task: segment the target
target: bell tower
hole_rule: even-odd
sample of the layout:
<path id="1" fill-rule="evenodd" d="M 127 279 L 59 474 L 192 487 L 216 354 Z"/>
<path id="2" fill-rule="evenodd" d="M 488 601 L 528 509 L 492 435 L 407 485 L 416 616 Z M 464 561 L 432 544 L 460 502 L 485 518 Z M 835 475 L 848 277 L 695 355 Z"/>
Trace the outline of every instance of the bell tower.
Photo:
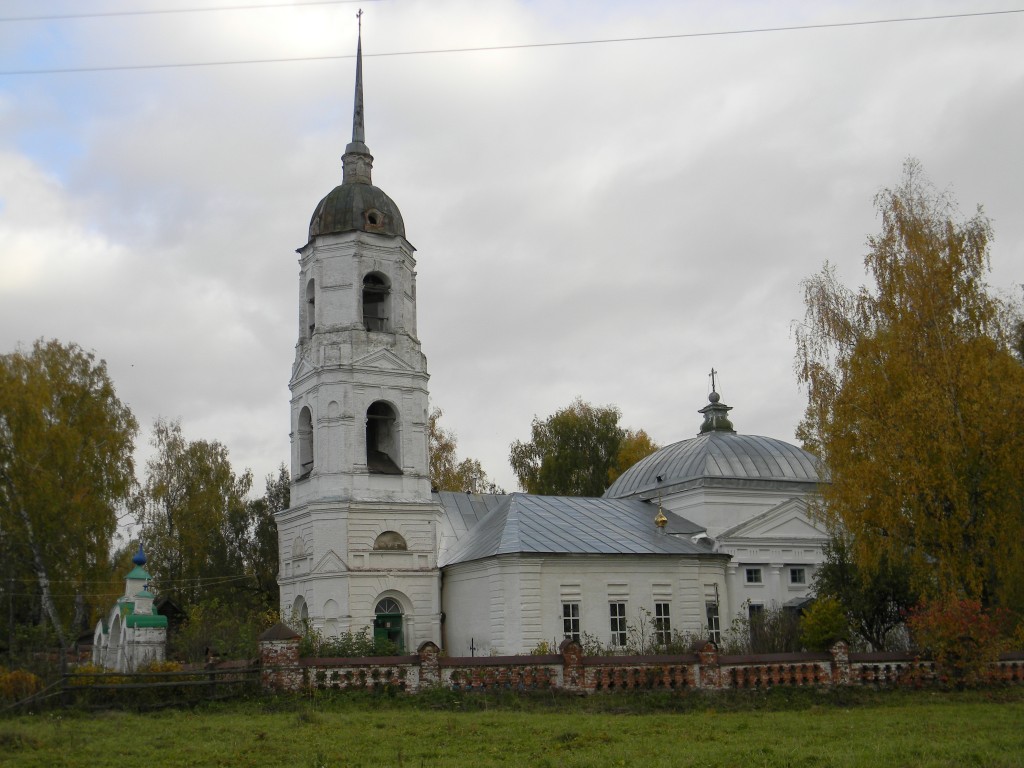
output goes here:
<path id="1" fill-rule="evenodd" d="M 291 507 L 278 516 L 282 615 L 306 618 L 327 635 L 370 627 L 409 650 L 425 640 L 440 641 L 439 581 L 436 546 L 440 509 L 431 497 L 427 451 L 428 372 L 416 328 L 416 262 L 398 206 L 372 182 L 373 158 L 365 142 L 360 28 L 357 48 L 352 136 L 342 157 L 342 182 L 319 202 L 310 220 L 307 243 L 299 249 L 298 334 L 291 377 Z"/>

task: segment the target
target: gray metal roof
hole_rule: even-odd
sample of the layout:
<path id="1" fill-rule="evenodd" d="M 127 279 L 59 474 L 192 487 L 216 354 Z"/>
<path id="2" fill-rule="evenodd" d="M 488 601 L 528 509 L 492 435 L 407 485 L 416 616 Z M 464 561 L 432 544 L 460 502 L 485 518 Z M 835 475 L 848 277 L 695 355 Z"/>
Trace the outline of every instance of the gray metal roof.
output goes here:
<path id="1" fill-rule="evenodd" d="M 447 491 L 433 494 L 434 499 L 442 506 L 444 513 L 442 520 L 439 553 L 442 558 L 446 551 L 450 549 L 484 518 L 507 498 L 504 494 L 472 494 Z"/>
<path id="2" fill-rule="evenodd" d="M 308 236 L 310 241 L 320 235 L 334 234 L 352 231 L 360 231 L 405 237 L 404 221 L 396 204 L 380 189 L 368 183 L 347 182 L 338 186 L 319 202 L 311 218 Z"/>
<path id="3" fill-rule="evenodd" d="M 811 454 L 791 444 L 772 438 L 721 431 L 711 431 L 694 438 L 678 442 L 663 448 L 640 461 L 620 476 L 605 493 L 606 498 L 624 498 L 678 483 L 701 478 L 722 478 L 742 480 L 766 480 L 817 483 L 824 479 L 818 459 Z"/>
<path id="4" fill-rule="evenodd" d="M 691 534 L 704 530 L 701 526 L 666 511 L 669 522 L 665 532 L 659 531 L 653 522 L 658 508 L 644 501 L 595 498 L 543 496 L 516 493 L 504 496 L 468 497 L 464 494 L 438 494 L 449 520 L 445 526 L 458 540 L 442 548 L 439 565 L 444 566 L 512 553 L 708 555 L 707 549 L 672 533 Z M 486 514 L 474 525 L 467 525 L 472 517 L 487 509 Z M 466 533 L 459 535 L 455 530 L 463 526 Z"/>

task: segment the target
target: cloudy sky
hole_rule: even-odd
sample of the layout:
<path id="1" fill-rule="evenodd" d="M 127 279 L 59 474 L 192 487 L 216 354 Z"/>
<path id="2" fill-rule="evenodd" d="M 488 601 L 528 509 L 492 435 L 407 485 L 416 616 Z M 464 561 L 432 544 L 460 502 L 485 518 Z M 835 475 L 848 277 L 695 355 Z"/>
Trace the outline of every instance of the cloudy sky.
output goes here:
<path id="1" fill-rule="evenodd" d="M 696 434 L 713 366 L 738 430 L 791 440 L 804 403 L 792 371 L 792 322 L 803 316 L 800 282 L 830 260 L 849 286 L 863 282 L 864 239 L 879 226 L 871 200 L 880 187 L 898 183 L 904 158 L 916 156 L 937 186 L 951 188 L 966 213 L 982 203 L 995 226 L 992 285 L 1019 296 L 1024 276 L 1024 12 L 865 25 L 852 23 L 1024 9 L 1021 0 L 790 2 L 363 0 L 367 137 L 375 158 L 374 179 L 399 205 L 418 258 L 419 332 L 431 375 L 431 396 L 461 447 L 510 491 L 517 486 L 506 461 L 510 442 L 528 437 L 532 417 L 546 416 L 577 397 L 622 408 L 624 425 L 645 428 L 663 445 Z M 0 0 L 0 352 L 42 337 L 76 342 L 106 360 L 119 393 L 140 420 L 140 460 L 156 417 L 180 418 L 186 437 L 222 440 L 238 470 L 249 466 L 260 479 L 288 457 L 288 381 L 298 330 L 297 249 L 317 201 L 341 180 L 340 155 L 350 134 L 357 4 L 331 3 L 168 13 L 159 11 L 262 4 L 254 0 Z M 629 41 L 436 53 L 431 51 L 624 39 Z M 17 19 L 95 13 L 87 18 Z M 263 63 L 155 67 L 243 61 Z"/>

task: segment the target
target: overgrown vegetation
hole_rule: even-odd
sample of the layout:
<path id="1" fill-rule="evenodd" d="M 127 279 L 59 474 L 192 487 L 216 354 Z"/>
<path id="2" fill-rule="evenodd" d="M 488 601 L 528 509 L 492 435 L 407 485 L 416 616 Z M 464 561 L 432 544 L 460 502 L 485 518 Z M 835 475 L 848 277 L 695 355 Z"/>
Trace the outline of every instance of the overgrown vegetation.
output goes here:
<path id="1" fill-rule="evenodd" d="M 168 656 L 188 662 L 201 662 L 212 656 L 225 659 L 254 659 L 259 653 L 258 638 L 261 633 L 278 622 L 279 618 L 276 610 L 247 602 L 234 602 L 214 596 L 191 605 L 187 611 L 185 621 L 177 632 L 169 640 Z"/>
<path id="2" fill-rule="evenodd" d="M 916 646 L 935 662 L 938 672 L 947 683 L 959 688 L 967 687 L 984 681 L 990 664 L 998 659 L 1000 653 L 1007 644 L 1007 628 L 1008 616 L 1005 611 L 986 611 L 979 601 L 965 599 L 953 601 L 926 601 L 909 613 L 908 626 Z"/>
<path id="3" fill-rule="evenodd" d="M 43 681 L 39 676 L 24 670 L 9 670 L 0 666 L 0 704 L 10 704 L 23 700 L 39 692 L 43 687 Z"/>
<path id="4" fill-rule="evenodd" d="M 308 621 L 292 622 L 298 627 L 293 627 L 301 636 L 299 651 L 301 657 L 324 658 L 352 658 L 378 656 L 394 656 L 401 654 L 401 649 L 394 643 L 386 639 L 374 638 L 367 626 L 355 632 L 344 632 L 337 636 L 326 637 Z"/>

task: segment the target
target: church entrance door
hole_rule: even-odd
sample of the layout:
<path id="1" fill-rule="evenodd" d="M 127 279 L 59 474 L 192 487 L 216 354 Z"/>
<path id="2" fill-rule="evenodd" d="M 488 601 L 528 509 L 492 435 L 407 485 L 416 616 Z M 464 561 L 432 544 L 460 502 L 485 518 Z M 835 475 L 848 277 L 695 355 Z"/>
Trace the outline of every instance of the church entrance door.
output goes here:
<path id="1" fill-rule="evenodd" d="M 374 642 L 389 641 L 395 645 L 400 654 L 404 649 L 403 622 L 400 604 L 394 598 L 385 598 L 379 601 L 375 609 L 374 630 Z"/>

